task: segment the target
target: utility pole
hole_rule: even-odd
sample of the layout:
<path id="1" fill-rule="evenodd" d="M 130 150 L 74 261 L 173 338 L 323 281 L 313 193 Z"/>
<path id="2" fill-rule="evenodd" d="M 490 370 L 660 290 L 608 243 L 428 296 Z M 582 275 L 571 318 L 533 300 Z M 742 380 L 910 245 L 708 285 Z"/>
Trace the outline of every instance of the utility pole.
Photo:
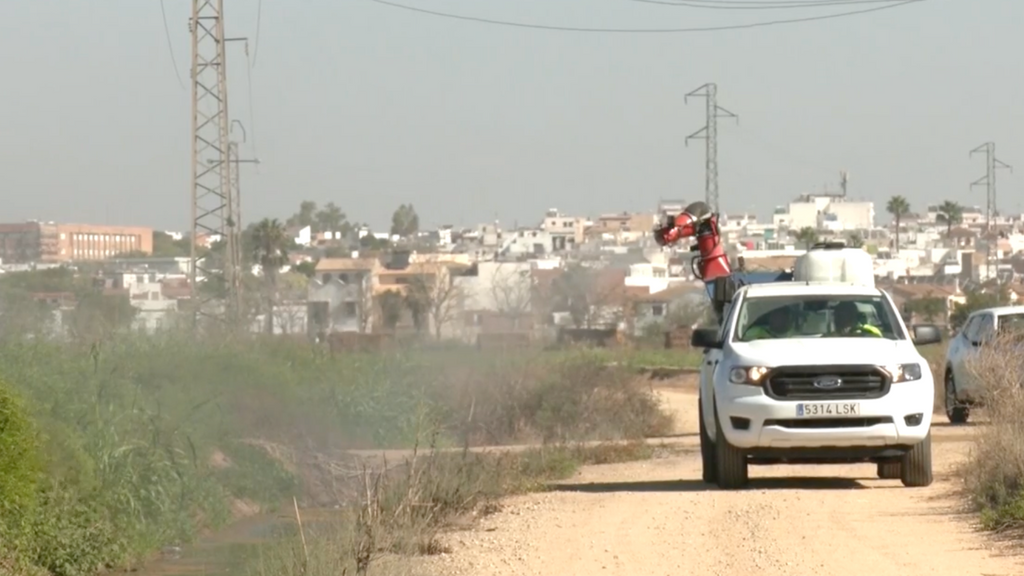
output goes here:
<path id="1" fill-rule="evenodd" d="M 991 232 L 993 219 L 998 212 L 996 192 L 996 170 L 1002 168 L 1013 170 L 1010 166 L 997 159 L 995 155 L 995 142 L 987 142 L 970 151 L 970 156 L 983 151 L 986 157 L 986 175 L 970 184 L 972 189 L 977 186 L 986 186 L 986 232 Z M 986 273 L 987 279 L 992 279 L 991 260 L 991 240 L 987 238 L 986 243 L 987 248 L 986 255 Z"/>
<path id="2" fill-rule="evenodd" d="M 720 212 L 719 200 L 717 148 L 717 118 L 726 117 L 736 118 L 738 123 L 738 116 L 718 105 L 717 100 L 717 83 L 708 83 L 687 94 L 684 98 L 684 103 L 688 103 L 689 97 L 704 97 L 706 101 L 706 121 L 704 126 L 686 138 L 685 142 L 687 146 L 690 139 L 704 139 L 706 144 L 705 189 L 705 201 L 716 214 Z"/>
<path id="3" fill-rule="evenodd" d="M 231 268 L 237 272 L 230 278 L 225 279 L 230 282 L 226 296 L 227 318 L 233 327 L 238 327 L 242 317 L 242 293 L 243 289 L 241 280 L 244 275 L 244 260 L 242 236 L 243 226 L 241 215 L 241 207 L 240 164 L 245 163 L 259 164 L 259 159 L 240 159 L 238 151 L 239 141 L 231 140 L 228 144 L 228 169 L 231 174 L 231 183 L 227 197 L 232 220 L 227 227 L 229 235 L 225 238 L 226 244 L 226 258 L 231 261 Z M 244 126 L 238 119 L 231 122 L 232 131 L 236 125 L 242 130 L 242 142 L 246 142 L 246 135 Z M 207 163 L 211 165 L 217 161 L 210 159 Z"/>

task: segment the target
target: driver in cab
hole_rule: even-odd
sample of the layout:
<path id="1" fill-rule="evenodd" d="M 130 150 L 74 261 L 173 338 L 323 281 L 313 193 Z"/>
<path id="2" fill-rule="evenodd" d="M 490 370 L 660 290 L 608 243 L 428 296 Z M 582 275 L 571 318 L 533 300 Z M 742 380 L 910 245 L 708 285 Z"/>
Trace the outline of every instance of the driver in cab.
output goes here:
<path id="1" fill-rule="evenodd" d="M 787 338 L 794 335 L 795 328 L 791 310 L 789 306 L 781 306 L 769 312 L 767 326 L 760 325 L 756 325 L 747 330 L 744 339 L 748 341 L 753 340 L 781 338 Z"/>
<path id="2" fill-rule="evenodd" d="M 883 337 L 881 330 L 874 326 L 860 322 L 859 317 L 859 312 L 855 303 L 850 301 L 846 301 L 838 303 L 834 310 L 834 315 L 835 335 L 840 336 L 848 336 L 853 337 L 860 336 Z"/>

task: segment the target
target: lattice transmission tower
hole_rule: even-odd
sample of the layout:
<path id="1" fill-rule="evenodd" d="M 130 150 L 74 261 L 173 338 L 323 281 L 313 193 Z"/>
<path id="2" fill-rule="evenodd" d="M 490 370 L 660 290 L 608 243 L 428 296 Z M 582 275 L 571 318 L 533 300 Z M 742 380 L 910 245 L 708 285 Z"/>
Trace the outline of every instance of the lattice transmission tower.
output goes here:
<path id="1" fill-rule="evenodd" d="M 987 142 L 970 151 L 970 156 L 980 152 L 984 152 L 986 157 L 986 175 L 971 183 L 971 187 L 982 186 L 986 187 L 986 230 L 990 230 L 991 226 L 992 220 L 998 212 L 996 190 L 996 171 L 1003 168 L 1012 170 L 1011 166 L 999 160 L 995 154 L 995 142 Z"/>
<path id="2" fill-rule="evenodd" d="M 970 151 L 970 156 L 984 151 L 986 160 L 986 172 L 984 176 L 971 183 L 971 188 L 983 185 L 986 189 L 986 231 L 990 232 L 992 228 L 992 221 L 998 213 L 996 190 L 996 170 L 1003 168 L 1012 170 L 1011 166 L 997 159 L 995 155 L 995 142 L 987 142 Z M 986 251 L 986 273 L 987 279 L 993 278 L 992 270 L 991 247 L 992 241 L 990 237 L 985 243 L 989 247 Z"/>
<path id="3" fill-rule="evenodd" d="M 237 190 L 233 185 L 232 152 L 229 138 L 231 124 L 228 112 L 228 95 L 226 61 L 226 43 L 224 23 L 224 0 L 193 0 L 191 18 L 189 24 L 192 40 L 192 125 L 191 246 L 189 274 L 193 319 L 196 324 L 201 316 L 235 319 L 239 309 L 239 225 L 237 212 L 240 207 Z M 218 237 L 226 243 L 222 257 L 204 256 L 199 252 L 197 242 L 204 237 Z M 214 288 L 222 274 L 223 290 Z M 202 283 L 210 288 L 203 290 Z M 223 306 L 216 302 L 223 299 Z"/>
<path id="4" fill-rule="evenodd" d="M 688 103 L 688 99 L 692 97 L 702 97 L 706 99 L 706 118 L 705 125 L 697 131 L 686 137 L 685 143 L 688 144 L 691 139 L 704 139 L 706 145 L 705 164 L 705 201 L 716 214 L 720 211 L 719 200 L 717 144 L 717 119 L 725 117 L 738 119 L 737 115 L 718 105 L 717 100 L 717 83 L 707 83 L 684 96 L 684 103 Z"/>

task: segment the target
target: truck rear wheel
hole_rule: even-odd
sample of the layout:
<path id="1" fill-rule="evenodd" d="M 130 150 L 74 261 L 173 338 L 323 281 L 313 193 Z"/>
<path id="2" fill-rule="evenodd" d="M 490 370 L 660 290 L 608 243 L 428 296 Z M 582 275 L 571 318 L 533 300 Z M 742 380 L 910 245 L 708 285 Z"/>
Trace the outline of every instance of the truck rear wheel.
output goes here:
<path id="1" fill-rule="evenodd" d="M 719 488 L 729 490 L 743 488 L 749 480 L 748 471 L 748 462 L 746 454 L 741 450 L 731 445 L 725 435 L 716 411 L 715 419 L 716 427 L 715 451 L 716 469 L 716 482 Z"/>
<path id="2" fill-rule="evenodd" d="M 715 447 L 708 434 L 703 414 L 702 401 L 698 397 L 699 429 L 701 454 L 702 462 L 702 480 L 706 483 L 715 483 L 716 479 L 716 470 Z"/>
<path id="3" fill-rule="evenodd" d="M 900 478 L 904 486 L 911 487 L 925 487 L 930 485 L 933 481 L 931 434 L 930 430 L 925 439 L 916 445 L 903 455 L 900 465 Z"/>
<path id="4" fill-rule="evenodd" d="M 877 464 L 877 474 L 880 479 L 897 479 L 901 478 L 901 463 L 897 461 L 898 462 L 882 462 Z"/>

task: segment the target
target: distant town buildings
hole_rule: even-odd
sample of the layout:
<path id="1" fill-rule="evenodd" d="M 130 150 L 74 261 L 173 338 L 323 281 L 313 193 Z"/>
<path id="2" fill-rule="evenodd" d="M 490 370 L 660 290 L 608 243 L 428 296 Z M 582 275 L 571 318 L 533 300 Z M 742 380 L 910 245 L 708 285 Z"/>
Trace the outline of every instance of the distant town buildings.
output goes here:
<path id="1" fill-rule="evenodd" d="M 275 332 L 312 334 L 425 331 L 445 337 L 471 340 L 487 333 L 532 331 L 579 324 L 611 326 L 633 333 L 688 317 L 682 312 L 703 302 L 703 284 L 694 278 L 689 244 L 661 249 L 651 235 L 659 223 L 687 208 L 689 200 L 661 200 L 648 211 L 582 215 L 548 209 L 529 225 L 505 227 L 497 220 L 470 227 L 444 226 L 399 237 L 363 226 L 345 227 L 343 231 L 314 231 L 310 225 L 288 227 L 293 243 L 271 322 Z M 873 202 L 828 193 L 798 195 L 764 221 L 749 213 L 722 213 L 719 226 L 730 257 L 750 270 L 786 270 L 813 241 L 841 240 L 861 246 L 874 255 L 876 278 L 911 315 L 914 301 L 929 297 L 941 298 L 949 308 L 963 300 L 965 288 L 995 282 L 1012 286 L 1013 299 L 1024 298 L 1024 223 L 1020 216 L 1000 216 L 987 224 L 982 209 L 967 206 L 952 224 L 936 204 L 900 218 L 898 243 L 894 220 L 884 212 L 880 219 Z M 189 258 L 180 254 L 188 236 L 166 231 L 158 245 L 174 244 L 178 255 L 154 254 L 154 231 L 149 228 L 81 225 L 34 221 L 0 225 L 0 273 L 88 261 L 102 264 L 97 281 L 106 295 L 126 298 L 138 311 L 136 327 L 150 331 L 173 325 L 172 319 L 189 297 Z M 74 306 L 74 294 L 41 292 L 32 297 L 63 310 Z M 413 314 L 407 303 L 415 291 L 430 293 L 432 305 Z M 268 312 L 258 311 L 252 330 L 266 330 Z M 587 281 L 565 279 L 565 274 L 583 274 Z M 215 237 L 199 238 L 197 244 L 208 247 Z"/>
<path id="2" fill-rule="evenodd" d="M 835 231 L 874 229 L 875 217 L 874 203 L 867 201 L 851 201 L 843 194 L 805 194 L 800 196 L 786 206 L 776 208 L 771 221 L 777 227 L 786 227 L 796 230 L 808 227 L 816 229 Z"/>
<path id="3" fill-rule="evenodd" d="M 106 226 L 30 221 L 25 223 L 0 224 L 0 263 L 25 263 L 29 262 L 52 263 L 106 259 L 118 254 L 131 253 L 151 253 L 153 248 L 153 229 L 143 227 Z"/>

